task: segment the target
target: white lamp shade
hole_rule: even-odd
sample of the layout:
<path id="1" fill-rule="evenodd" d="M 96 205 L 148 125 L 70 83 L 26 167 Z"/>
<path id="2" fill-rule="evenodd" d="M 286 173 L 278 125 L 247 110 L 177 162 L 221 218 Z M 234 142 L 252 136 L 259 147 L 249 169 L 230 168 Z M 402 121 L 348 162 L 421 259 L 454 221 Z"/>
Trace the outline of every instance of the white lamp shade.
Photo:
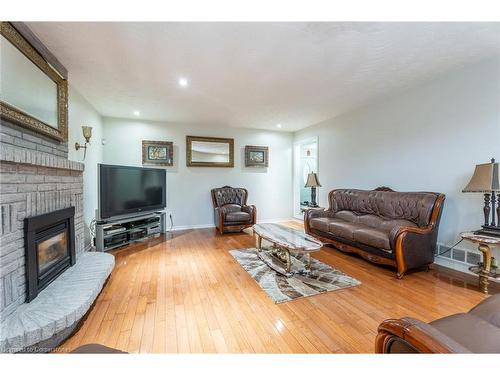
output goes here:
<path id="1" fill-rule="evenodd" d="M 316 173 L 312 172 L 313 173 L 309 173 L 305 187 L 321 187 L 321 185 L 318 178 Z"/>
<path id="2" fill-rule="evenodd" d="M 492 162 L 490 163 L 476 165 L 474 173 L 471 179 L 467 185 L 462 191 L 465 192 L 477 192 L 484 193 L 496 191 L 500 191 L 499 163 Z"/>

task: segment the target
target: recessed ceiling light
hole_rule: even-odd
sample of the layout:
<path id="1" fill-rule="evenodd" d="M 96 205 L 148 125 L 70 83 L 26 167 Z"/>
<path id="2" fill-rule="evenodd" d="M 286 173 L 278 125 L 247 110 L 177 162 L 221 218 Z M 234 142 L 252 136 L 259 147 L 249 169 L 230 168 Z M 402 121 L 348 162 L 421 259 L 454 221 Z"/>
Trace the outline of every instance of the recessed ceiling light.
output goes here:
<path id="1" fill-rule="evenodd" d="M 188 85 L 188 80 L 185 78 L 181 77 L 180 79 L 179 77 L 178 84 L 182 87 L 187 87 Z"/>
<path id="2" fill-rule="evenodd" d="M 140 111 L 136 110 L 134 112 L 133 110 L 133 114 L 136 116 L 139 116 L 140 115 Z"/>
<path id="3" fill-rule="evenodd" d="M 282 125 L 281 124 L 277 124 L 276 127 L 278 128 L 282 128 Z"/>

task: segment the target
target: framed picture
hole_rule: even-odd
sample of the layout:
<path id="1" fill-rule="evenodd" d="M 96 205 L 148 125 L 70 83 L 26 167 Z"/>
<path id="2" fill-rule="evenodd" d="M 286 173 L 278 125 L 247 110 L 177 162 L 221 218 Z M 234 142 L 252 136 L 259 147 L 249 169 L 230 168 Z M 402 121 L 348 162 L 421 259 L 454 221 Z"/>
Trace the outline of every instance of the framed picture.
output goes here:
<path id="1" fill-rule="evenodd" d="M 268 167 L 268 146 L 250 146 L 246 145 L 245 148 L 245 167 Z"/>
<path id="2" fill-rule="evenodd" d="M 173 142 L 161 141 L 152 141 L 142 140 L 142 150 L 143 164 L 162 166 L 173 166 Z"/>
<path id="3" fill-rule="evenodd" d="M 188 167 L 234 167 L 234 139 L 230 138 L 198 137 L 194 136 L 186 136 L 186 162 Z"/>

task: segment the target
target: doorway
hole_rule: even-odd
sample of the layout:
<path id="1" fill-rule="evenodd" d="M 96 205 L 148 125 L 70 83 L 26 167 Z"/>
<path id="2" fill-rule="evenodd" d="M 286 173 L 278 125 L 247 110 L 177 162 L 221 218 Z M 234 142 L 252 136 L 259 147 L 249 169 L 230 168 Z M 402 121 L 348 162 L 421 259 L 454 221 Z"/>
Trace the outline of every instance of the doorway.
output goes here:
<path id="1" fill-rule="evenodd" d="M 294 144 L 294 217 L 298 219 L 303 219 L 302 207 L 307 205 L 307 204 L 311 199 L 311 189 L 304 187 L 309 173 L 313 172 L 318 173 L 318 137 L 311 138 L 299 141 Z"/>

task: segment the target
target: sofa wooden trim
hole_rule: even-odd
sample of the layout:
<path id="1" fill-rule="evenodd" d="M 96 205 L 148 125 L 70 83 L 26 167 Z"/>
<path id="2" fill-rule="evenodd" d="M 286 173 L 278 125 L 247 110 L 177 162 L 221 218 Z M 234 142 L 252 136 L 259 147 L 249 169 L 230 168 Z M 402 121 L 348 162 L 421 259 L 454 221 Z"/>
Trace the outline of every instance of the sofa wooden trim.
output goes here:
<path id="1" fill-rule="evenodd" d="M 389 319 L 382 322 L 378 328 L 378 333 L 375 342 L 375 352 L 379 354 L 384 354 L 391 353 L 391 345 L 396 341 L 407 347 L 409 352 L 422 353 L 438 353 L 442 354 L 453 353 L 467 353 L 470 351 L 432 326 L 417 319 L 411 318 L 402 318 L 400 319 Z"/>
<path id="2" fill-rule="evenodd" d="M 333 213 L 332 201 L 335 190 L 331 190 L 328 196 L 329 208 L 321 211 L 316 209 L 314 210 L 306 210 L 304 214 L 304 222 L 305 232 L 317 238 L 326 244 L 330 244 L 340 251 L 355 253 L 368 260 L 374 263 L 397 267 L 397 278 L 401 279 L 409 268 L 405 259 L 405 254 L 406 250 L 411 244 L 411 236 L 415 235 L 431 237 L 436 234 L 435 230 L 440 218 L 445 198 L 445 194 L 438 194 L 431 213 L 429 224 L 425 228 L 413 227 L 401 227 L 397 233 L 394 252 L 394 259 L 377 256 L 357 246 L 347 244 L 341 239 L 335 239 L 322 235 L 320 231 L 316 231 L 310 227 L 310 219 L 318 213 L 327 213 L 327 216 Z M 426 263 L 421 266 L 432 264 L 433 259 Z"/>

